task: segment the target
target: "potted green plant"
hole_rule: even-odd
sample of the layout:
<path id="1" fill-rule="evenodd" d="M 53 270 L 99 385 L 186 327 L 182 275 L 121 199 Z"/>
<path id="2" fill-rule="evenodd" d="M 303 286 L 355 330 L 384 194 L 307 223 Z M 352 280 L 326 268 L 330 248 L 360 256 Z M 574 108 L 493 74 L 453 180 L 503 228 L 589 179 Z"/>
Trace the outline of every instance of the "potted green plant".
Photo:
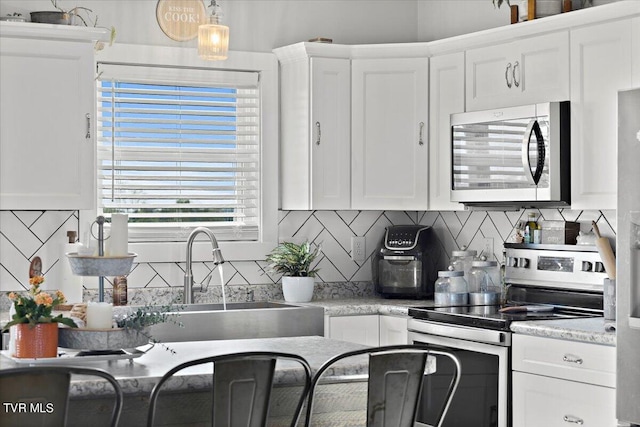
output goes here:
<path id="1" fill-rule="evenodd" d="M 321 249 L 318 245 L 313 250 L 309 242 L 298 244 L 291 242 L 284 242 L 278 246 L 267 256 L 266 261 L 269 263 L 267 269 L 272 272 L 282 274 L 282 287 L 285 300 L 289 302 L 306 302 L 311 301 L 313 294 L 314 282 L 314 278 L 319 269 L 317 268 L 312 268 L 312 264 L 319 254 Z"/>

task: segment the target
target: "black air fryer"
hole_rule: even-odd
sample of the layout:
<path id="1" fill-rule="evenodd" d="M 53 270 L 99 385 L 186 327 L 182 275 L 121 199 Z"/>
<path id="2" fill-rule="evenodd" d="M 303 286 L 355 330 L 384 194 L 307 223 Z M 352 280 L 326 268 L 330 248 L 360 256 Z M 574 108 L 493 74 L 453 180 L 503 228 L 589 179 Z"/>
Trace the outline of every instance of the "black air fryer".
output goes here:
<path id="1" fill-rule="evenodd" d="M 373 280 L 378 293 L 387 298 L 426 298 L 433 295 L 434 287 L 438 272 L 446 267 L 445 254 L 432 228 L 428 226 L 414 225 L 396 225 L 387 227 L 385 234 L 372 259 Z"/>

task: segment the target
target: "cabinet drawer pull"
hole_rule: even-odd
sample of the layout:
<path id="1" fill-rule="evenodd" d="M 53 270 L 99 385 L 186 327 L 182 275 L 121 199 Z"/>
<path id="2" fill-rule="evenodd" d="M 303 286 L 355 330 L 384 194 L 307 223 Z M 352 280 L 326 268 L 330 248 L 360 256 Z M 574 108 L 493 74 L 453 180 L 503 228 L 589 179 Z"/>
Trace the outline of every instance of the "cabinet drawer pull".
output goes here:
<path id="1" fill-rule="evenodd" d="M 419 145 L 424 145 L 423 135 L 424 127 L 424 122 L 420 122 L 419 125 Z"/>
<path id="2" fill-rule="evenodd" d="M 571 423 L 579 425 L 583 425 L 584 423 L 584 421 L 580 418 L 574 416 L 566 415 L 563 418 L 564 421 L 568 423 Z"/>
<path id="3" fill-rule="evenodd" d="M 563 356 L 563 361 L 571 363 L 579 364 L 580 366 L 583 362 L 583 359 L 578 356 L 568 354 Z"/>
<path id="4" fill-rule="evenodd" d="M 520 82 L 517 78 L 517 71 L 519 67 L 519 63 L 517 60 L 514 64 L 513 69 L 513 85 L 514 83 L 515 87 L 519 87 L 520 83 Z"/>
<path id="5" fill-rule="evenodd" d="M 86 113 L 85 118 L 86 116 L 86 133 L 85 138 L 87 139 L 91 139 L 91 117 L 89 113 Z"/>
<path id="6" fill-rule="evenodd" d="M 316 141 L 316 145 L 320 145 L 321 137 L 321 126 L 319 121 L 318 120 L 315 124 L 317 130 Z"/>
<path id="7" fill-rule="evenodd" d="M 505 70 L 505 78 L 508 89 L 512 87 L 512 83 L 509 79 L 510 71 L 512 67 L 512 63 L 508 63 Z"/>

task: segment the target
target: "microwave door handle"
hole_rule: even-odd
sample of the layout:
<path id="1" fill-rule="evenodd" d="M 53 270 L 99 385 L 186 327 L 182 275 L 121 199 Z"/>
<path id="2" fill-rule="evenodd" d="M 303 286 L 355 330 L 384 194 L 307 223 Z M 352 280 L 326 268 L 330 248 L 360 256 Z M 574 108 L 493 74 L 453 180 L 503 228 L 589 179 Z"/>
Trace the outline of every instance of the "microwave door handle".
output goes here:
<path id="1" fill-rule="evenodd" d="M 522 144 L 522 163 L 524 171 L 528 181 L 533 185 L 537 185 L 542 175 L 545 161 L 546 151 L 543 136 L 538 121 L 534 119 L 529 122 L 524 133 Z M 529 154 L 529 147 L 531 136 L 535 133 L 538 155 L 538 159 L 535 170 L 532 174 Z"/>

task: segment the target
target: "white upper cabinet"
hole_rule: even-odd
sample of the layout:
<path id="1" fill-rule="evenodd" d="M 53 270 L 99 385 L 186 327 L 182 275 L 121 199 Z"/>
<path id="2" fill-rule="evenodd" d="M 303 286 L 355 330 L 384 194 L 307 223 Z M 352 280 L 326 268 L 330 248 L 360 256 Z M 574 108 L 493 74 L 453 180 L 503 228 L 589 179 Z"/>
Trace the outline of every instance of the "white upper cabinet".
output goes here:
<path id="1" fill-rule="evenodd" d="M 429 152 L 428 145 L 428 58 L 384 58 L 380 59 L 352 59 L 352 209 L 389 210 L 426 210 L 428 205 Z"/>
<path id="2" fill-rule="evenodd" d="M 632 69 L 633 87 L 640 87 L 640 17 L 632 19 Z"/>
<path id="3" fill-rule="evenodd" d="M 430 58 L 429 117 L 429 210 L 460 210 L 465 208 L 462 204 L 450 202 L 451 176 L 451 141 L 450 114 L 464 112 L 465 103 L 464 98 L 464 72 L 464 52 L 458 52 Z"/>
<path id="4" fill-rule="evenodd" d="M 50 40 L 57 36 L 49 25 L 36 29 L 37 25 L 17 23 L 2 23 L 2 33 L 0 48 L 0 189 L 0 210 L 90 209 L 95 206 L 95 92 L 94 49 L 95 31 L 72 30 L 64 29 L 59 33 L 80 38 L 86 35 L 88 40 Z"/>
<path id="5" fill-rule="evenodd" d="M 632 87 L 632 46 L 631 42 L 632 28 L 631 18 L 577 29 L 571 31 L 571 163 L 571 209 L 616 209 L 617 183 L 617 91 Z"/>
<path id="6" fill-rule="evenodd" d="M 569 99 L 569 35 L 567 31 L 526 38 L 507 43 L 466 50 L 466 111 L 473 111 L 493 108 L 523 105 L 541 102 L 562 101 Z"/>
<path id="7" fill-rule="evenodd" d="M 350 160 L 350 60 L 343 58 L 320 58 L 304 56 L 293 61 L 281 61 L 281 158 L 280 173 L 282 209 L 290 210 L 337 209 L 349 209 L 351 201 Z"/>

